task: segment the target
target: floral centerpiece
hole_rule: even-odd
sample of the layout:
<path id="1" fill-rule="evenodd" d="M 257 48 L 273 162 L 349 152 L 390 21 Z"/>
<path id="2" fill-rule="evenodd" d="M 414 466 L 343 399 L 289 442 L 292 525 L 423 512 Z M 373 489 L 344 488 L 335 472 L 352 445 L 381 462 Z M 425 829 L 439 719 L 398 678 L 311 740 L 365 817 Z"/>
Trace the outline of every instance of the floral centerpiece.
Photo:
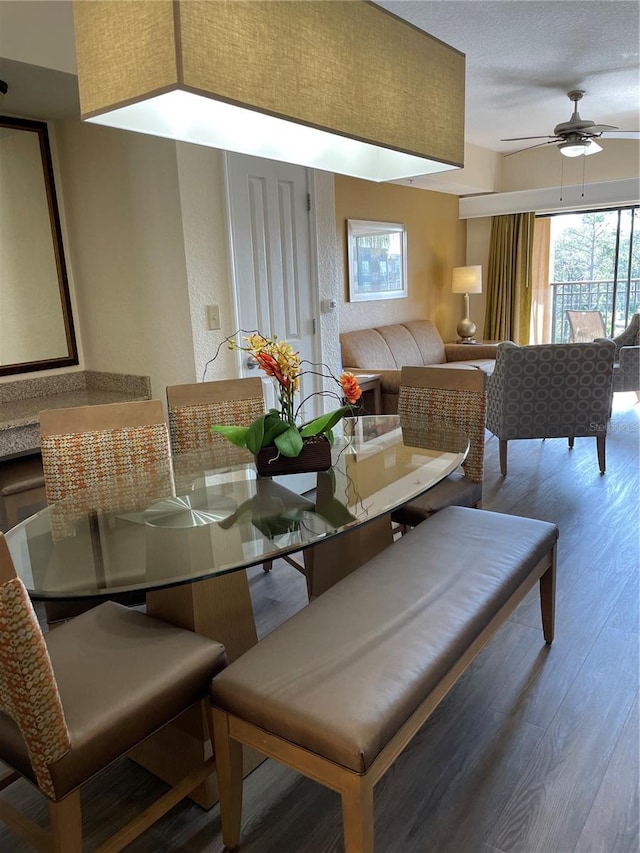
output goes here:
<path id="1" fill-rule="evenodd" d="M 318 441 L 333 443 L 332 429 L 343 417 L 355 414 L 354 407 L 362 393 L 356 377 L 348 372 L 344 372 L 337 378 L 331 374 L 311 369 L 303 369 L 300 356 L 287 341 L 253 332 L 238 342 L 234 335 L 227 339 L 228 347 L 249 353 L 266 375 L 274 379 L 280 407 L 271 409 L 248 426 L 212 425 L 211 430 L 219 433 L 238 447 L 246 448 L 256 456 L 265 448 L 275 448 L 270 455 L 271 460 L 281 456 L 291 458 L 299 457 L 306 443 Z M 296 398 L 300 388 L 300 378 L 306 372 L 312 372 L 325 378 L 331 378 L 337 385 L 335 396 L 341 403 L 339 407 L 307 422 L 299 422 L 302 408 L 308 397 L 296 404 Z"/>

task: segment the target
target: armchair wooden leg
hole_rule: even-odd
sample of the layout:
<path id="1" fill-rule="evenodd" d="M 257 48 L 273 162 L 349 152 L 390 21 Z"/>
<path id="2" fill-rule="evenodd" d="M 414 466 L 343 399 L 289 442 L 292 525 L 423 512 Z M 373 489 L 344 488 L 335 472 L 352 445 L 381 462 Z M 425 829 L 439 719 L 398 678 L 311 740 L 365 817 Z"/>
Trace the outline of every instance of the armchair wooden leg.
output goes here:
<path id="1" fill-rule="evenodd" d="M 606 434 L 596 436 L 597 446 L 597 453 L 599 468 L 601 475 L 604 475 L 606 470 Z"/>
<path id="2" fill-rule="evenodd" d="M 499 439 L 499 453 L 500 469 L 502 476 L 506 476 L 507 472 L 507 440 Z"/>
<path id="3" fill-rule="evenodd" d="M 568 445 L 569 449 L 573 449 L 574 447 L 575 437 L 571 436 L 572 437 L 568 437 Z"/>
<path id="4" fill-rule="evenodd" d="M 243 786 L 242 759 L 242 747 L 241 743 L 232 739 L 229 734 L 229 722 L 227 714 L 217 709 L 211 709 L 211 715 L 215 746 L 215 753 L 219 792 L 221 820 L 223 841 L 227 849 L 234 850 L 238 845 L 240 840 Z"/>
<path id="5" fill-rule="evenodd" d="M 54 853 L 82 853 L 83 846 L 82 841 L 82 822 L 80 792 L 76 791 L 59 801 L 49 803 L 49 814 Z"/>
<path id="6" fill-rule="evenodd" d="M 364 777 L 352 776 L 347 784 L 342 790 L 342 804 L 344 839 L 345 853 L 374 853 L 374 823 L 373 800 L 373 784 Z"/>

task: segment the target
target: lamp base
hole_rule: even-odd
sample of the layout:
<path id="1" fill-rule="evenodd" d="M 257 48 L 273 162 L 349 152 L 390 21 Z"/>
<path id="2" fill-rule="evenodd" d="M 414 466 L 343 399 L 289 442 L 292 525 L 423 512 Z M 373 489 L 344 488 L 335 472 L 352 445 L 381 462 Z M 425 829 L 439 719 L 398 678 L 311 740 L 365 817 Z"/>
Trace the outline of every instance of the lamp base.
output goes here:
<path id="1" fill-rule="evenodd" d="M 466 317 L 458 323 L 456 330 L 461 343 L 471 343 L 475 342 L 474 337 L 477 329 L 476 324 L 467 317 Z"/>

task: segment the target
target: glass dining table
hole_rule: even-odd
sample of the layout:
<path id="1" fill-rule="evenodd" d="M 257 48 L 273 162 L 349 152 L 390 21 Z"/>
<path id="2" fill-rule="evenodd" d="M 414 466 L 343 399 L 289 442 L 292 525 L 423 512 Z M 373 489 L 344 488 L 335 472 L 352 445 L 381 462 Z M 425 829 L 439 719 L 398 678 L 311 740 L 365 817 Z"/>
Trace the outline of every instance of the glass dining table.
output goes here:
<path id="1" fill-rule="evenodd" d="M 302 551 L 299 569 L 305 574 L 310 598 L 315 597 L 393 542 L 390 512 L 438 484 L 459 466 L 469 450 L 466 435 L 443 424 L 427 424 L 387 414 L 344 419 L 336 428 L 330 469 L 317 473 L 258 478 L 252 455 L 225 442 L 213 444 L 208 449 L 163 460 L 145 468 L 123 471 L 51 505 L 7 531 L 6 540 L 18 574 L 33 599 L 47 601 L 79 599 L 145 591 L 147 613 L 224 643 L 229 660 L 234 660 L 258 641 L 246 569 Z M 194 762 L 194 742 L 207 742 L 201 719 L 160 734 L 139 747 L 136 760 L 170 783 L 189 755 Z M 193 798 L 206 808 L 215 801 L 215 791 L 204 790 Z"/>

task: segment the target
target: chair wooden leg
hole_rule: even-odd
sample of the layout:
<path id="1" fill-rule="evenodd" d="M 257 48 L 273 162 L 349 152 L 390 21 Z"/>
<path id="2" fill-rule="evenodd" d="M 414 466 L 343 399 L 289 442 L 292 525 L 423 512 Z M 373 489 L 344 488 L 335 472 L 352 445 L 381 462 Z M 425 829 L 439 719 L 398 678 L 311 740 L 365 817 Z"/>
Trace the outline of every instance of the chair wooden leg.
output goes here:
<path id="1" fill-rule="evenodd" d="M 606 469 L 606 434 L 596 436 L 597 446 L 597 454 L 600 473 L 604 476 Z"/>
<path id="2" fill-rule="evenodd" d="M 499 453 L 500 469 L 502 476 L 506 476 L 507 472 L 507 440 L 499 439 Z"/>
<path id="3" fill-rule="evenodd" d="M 342 806 L 345 853 L 373 853 L 374 847 L 373 784 L 365 777 L 351 776 L 348 782 L 342 789 Z"/>
<path id="4" fill-rule="evenodd" d="M 262 565 L 263 571 L 265 572 L 269 572 L 272 570 L 273 564 L 273 560 L 268 560 L 270 561 L 265 561 Z"/>
<path id="5" fill-rule="evenodd" d="M 219 709 L 211 709 L 211 713 L 215 745 L 215 753 L 219 792 L 221 820 L 223 841 L 226 848 L 233 850 L 238 846 L 240 838 L 243 788 L 242 781 L 242 745 L 229 737 L 228 715 Z"/>
<path id="6" fill-rule="evenodd" d="M 53 840 L 53 853 L 82 853 L 82 822 L 80 792 L 76 791 L 59 801 L 49 803 L 49 811 L 51 831 Z"/>
<path id="7" fill-rule="evenodd" d="M 539 582 L 541 611 L 543 631 L 544 638 L 547 644 L 551 644 L 554 638 L 555 620 L 555 599 L 556 577 L 556 554 L 554 549 L 552 566 L 541 577 Z"/>
<path id="8" fill-rule="evenodd" d="M 572 437 L 568 437 L 568 445 L 569 449 L 573 449 L 575 440 L 575 437 L 571 436 Z"/>

